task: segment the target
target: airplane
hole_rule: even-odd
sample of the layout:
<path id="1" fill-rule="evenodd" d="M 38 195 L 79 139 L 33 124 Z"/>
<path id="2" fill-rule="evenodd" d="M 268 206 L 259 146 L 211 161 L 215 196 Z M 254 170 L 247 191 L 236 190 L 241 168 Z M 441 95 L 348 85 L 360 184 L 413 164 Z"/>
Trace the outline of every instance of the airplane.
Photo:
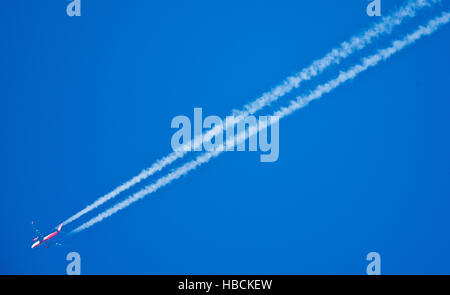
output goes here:
<path id="1" fill-rule="evenodd" d="M 53 238 L 60 232 L 63 225 L 64 224 L 60 224 L 57 228 L 57 230 L 44 237 L 41 233 L 35 226 L 34 221 L 32 221 L 32 225 L 37 236 L 33 239 L 34 243 L 31 246 L 31 248 L 35 248 L 41 245 L 45 245 L 47 249 L 50 245 L 49 241 Z M 61 244 L 55 243 L 56 245 L 60 245 Z"/>

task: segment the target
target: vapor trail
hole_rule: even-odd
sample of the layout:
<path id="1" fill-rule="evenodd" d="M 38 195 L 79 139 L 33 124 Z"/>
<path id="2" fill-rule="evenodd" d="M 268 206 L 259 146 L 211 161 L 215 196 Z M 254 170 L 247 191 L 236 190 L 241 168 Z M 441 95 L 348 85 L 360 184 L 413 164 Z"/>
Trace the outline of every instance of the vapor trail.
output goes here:
<path id="1" fill-rule="evenodd" d="M 298 97 L 290 103 L 288 107 L 284 107 L 273 113 L 275 119 L 266 124 L 261 124 L 257 127 L 251 126 L 248 133 L 244 131 L 239 134 L 234 144 L 241 142 L 249 137 L 266 128 L 278 120 L 291 114 L 295 111 L 304 107 L 312 101 L 317 99 L 330 92 L 345 82 L 354 78 L 359 74 L 369 68 L 374 66 L 390 57 L 407 46 L 413 43 L 422 37 L 431 34 L 441 26 L 449 22 L 450 18 L 450 12 L 443 12 L 442 15 L 435 18 L 428 22 L 425 26 L 421 26 L 415 31 L 407 35 L 402 39 L 394 41 L 390 47 L 380 50 L 375 54 L 363 59 L 361 63 L 354 66 L 348 70 L 340 73 L 337 77 L 319 86 L 307 95 Z M 101 213 L 72 231 L 71 233 L 76 233 L 88 228 L 123 209 L 135 202 L 156 191 L 160 188 L 168 184 L 198 167 L 223 152 L 223 146 L 220 150 L 205 153 L 199 156 L 194 160 L 190 161 L 159 179 L 154 183 L 137 192 L 121 202 Z M 231 143 L 227 142 L 227 146 Z"/>
<path id="2" fill-rule="evenodd" d="M 395 12 L 385 17 L 380 21 L 364 32 L 358 35 L 351 37 L 349 41 L 342 42 L 339 47 L 333 49 L 323 57 L 315 61 L 309 66 L 297 73 L 287 78 L 280 84 L 264 94 L 252 102 L 244 106 L 242 110 L 234 110 L 234 120 L 230 120 L 226 123 L 231 126 L 236 124 L 247 116 L 253 114 L 288 93 L 294 88 L 298 88 L 301 82 L 309 80 L 322 72 L 328 67 L 339 62 L 358 50 L 362 50 L 365 46 L 369 45 L 374 39 L 385 34 L 390 34 L 394 27 L 401 24 L 404 19 L 414 17 L 419 10 L 425 7 L 430 6 L 441 0 L 410 0 Z M 181 148 L 158 160 L 150 167 L 145 169 L 137 175 L 133 177 L 110 192 L 104 195 L 62 223 L 66 225 L 93 210 L 138 183 L 171 164 L 178 159 L 184 157 L 191 148 L 200 147 L 203 143 L 208 141 L 213 137 L 223 131 L 223 125 L 216 126 L 200 136 L 196 136 L 193 140 L 186 143 Z"/>

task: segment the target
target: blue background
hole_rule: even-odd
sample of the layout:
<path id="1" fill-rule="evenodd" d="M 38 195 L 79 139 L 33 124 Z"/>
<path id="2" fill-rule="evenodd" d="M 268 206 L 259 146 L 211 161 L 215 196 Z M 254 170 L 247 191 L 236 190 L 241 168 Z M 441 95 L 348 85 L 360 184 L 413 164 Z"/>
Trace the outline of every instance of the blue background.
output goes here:
<path id="1" fill-rule="evenodd" d="M 382 274 L 449 273 L 450 177 L 449 101 L 450 29 L 448 25 L 308 106 L 280 122 L 280 156 L 276 163 L 260 163 L 259 152 L 227 153 L 125 210 L 77 235 L 59 237 L 64 246 L 45 249 L 30 249 L 33 236 L 29 221 L 35 220 L 44 233 L 171 151 L 171 119 L 177 115 L 193 116 L 193 107 L 202 107 L 204 115 L 227 115 L 326 53 L 341 42 L 370 26 L 375 19 L 366 15 L 367 1 L 285 1 L 82 1 L 82 17 L 66 16 L 67 1 L 34 1 L 17 0 L 3 2 L 0 13 L 0 274 L 66 274 L 66 254 L 73 251 L 81 253 L 82 274 L 365 274 L 367 253 L 374 251 L 381 253 Z M 424 10 L 392 33 L 398 38 L 450 6 L 445 0 L 443 5 Z M 338 73 L 339 67 L 333 68 L 282 99 L 280 105 Z M 390 38 L 384 38 L 342 63 L 344 69 L 389 43 Z M 384 15 L 404 1 L 382 1 Z M 154 181 L 161 173 L 124 194 L 118 200 Z M 91 214 L 77 221 L 77 225 L 95 215 Z M 72 230 L 76 224 L 70 224 L 64 231 Z"/>

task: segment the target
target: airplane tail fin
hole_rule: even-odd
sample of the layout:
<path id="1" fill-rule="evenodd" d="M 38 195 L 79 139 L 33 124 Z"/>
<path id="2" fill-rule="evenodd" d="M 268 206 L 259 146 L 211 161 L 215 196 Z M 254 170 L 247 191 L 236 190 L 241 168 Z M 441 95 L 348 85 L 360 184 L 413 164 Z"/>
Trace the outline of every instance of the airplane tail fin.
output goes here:
<path id="1" fill-rule="evenodd" d="M 62 223 L 58 226 L 57 231 L 60 232 L 63 225 Z"/>

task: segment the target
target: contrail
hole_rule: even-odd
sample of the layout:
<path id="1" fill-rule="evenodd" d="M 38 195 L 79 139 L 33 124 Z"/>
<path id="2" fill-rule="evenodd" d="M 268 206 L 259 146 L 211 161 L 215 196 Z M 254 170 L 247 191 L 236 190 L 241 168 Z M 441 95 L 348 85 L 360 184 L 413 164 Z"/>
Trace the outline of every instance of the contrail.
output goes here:
<path id="1" fill-rule="evenodd" d="M 384 34 L 390 34 L 394 27 L 401 24 L 405 17 L 414 17 L 417 11 L 426 6 L 430 6 L 441 1 L 439 0 L 426 1 L 421 0 L 417 1 L 409 1 L 397 11 L 390 15 L 383 18 L 380 22 L 376 24 L 370 29 L 359 35 L 353 37 L 348 41 L 341 43 L 339 47 L 332 50 L 322 58 L 313 62 L 311 65 L 293 76 L 289 77 L 280 85 L 276 87 L 258 99 L 246 105 L 244 115 L 252 114 L 273 102 L 290 91 L 294 88 L 298 88 L 300 83 L 303 81 L 309 80 L 322 72 L 331 65 L 337 64 L 343 59 L 370 44 L 376 38 Z"/>
<path id="2" fill-rule="evenodd" d="M 410 0 L 403 5 L 399 10 L 383 18 L 371 28 L 361 34 L 354 36 L 348 41 L 341 43 L 339 47 L 333 49 L 322 58 L 315 61 L 308 67 L 293 75 L 285 79 L 282 83 L 265 93 L 254 101 L 244 106 L 242 110 L 233 112 L 235 115 L 233 120 L 229 120 L 227 124 L 232 125 L 236 124 L 247 116 L 256 112 L 267 106 L 300 85 L 302 81 L 309 80 L 322 72 L 328 67 L 334 64 L 338 64 L 341 60 L 370 44 L 374 39 L 385 34 L 390 34 L 394 27 L 401 24 L 404 19 L 414 17 L 419 10 L 425 7 L 430 6 L 441 0 Z M 122 192 L 126 190 L 164 168 L 185 155 L 189 151 L 192 143 L 192 148 L 198 147 L 216 135 L 222 132 L 224 126 L 216 126 L 200 136 L 196 136 L 193 140 L 186 143 L 181 148 L 158 160 L 150 167 L 143 170 L 137 175 L 132 178 L 101 197 L 62 223 L 66 225 L 70 223 L 87 213 L 95 209 L 109 200 L 114 198 Z"/>
<path id="3" fill-rule="evenodd" d="M 307 95 L 298 97 L 290 103 L 288 107 L 284 107 L 273 113 L 274 119 L 269 123 L 265 124 L 261 124 L 257 127 L 253 126 L 249 127 L 249 132 L 242 132 L 238 135 L 235 145 L 242 141 L 273 124 L 276 121 L 291 114 L 297 110 L 303 108 L 312 101 L 317 99 L 330 92 L 345 82 L 354 78 L 359 74 L 367 69 L 376 65 L 381 61 L 385 60 L 422 37 L 431 34 L 443 25 L 448 23 L 450 19 L 450 12 L 443 12 L 442 15 L 435 18 L 428 22 L 425 26 L 421 26 L 415 31 L 407 35 L 402 39 L 394 41 L 390 47 L 380 50 L 375 54 L 363 59 L 361 64 L 357 64 L 346 71 L 339 74 L 337 78 L 331 80 L 324 84 L 320 85 Z M 213 152 L 205 153 L 199 156 L 194 160 L 190 161 L 159 179 L 154 183 L 137 192 L 121 202 L 101 213 L 72 231 L 71 233 L 76 233 L 88 228 L 123 209 L 135 202 L 154 192 L 198 167 L 223 152 L 223 146 L 221 149 Z"/>

